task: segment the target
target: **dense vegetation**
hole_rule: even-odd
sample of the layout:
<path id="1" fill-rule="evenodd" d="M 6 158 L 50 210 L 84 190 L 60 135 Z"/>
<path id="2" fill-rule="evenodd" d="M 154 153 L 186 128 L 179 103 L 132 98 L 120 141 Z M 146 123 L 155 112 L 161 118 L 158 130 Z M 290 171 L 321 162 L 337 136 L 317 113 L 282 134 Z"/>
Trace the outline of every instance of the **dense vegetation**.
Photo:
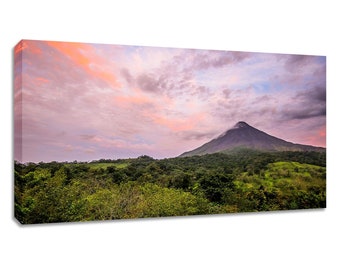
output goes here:
<path id="1" fill-rule="evenodd" d="M 15 161 L 15 216 L 23 224 L 117 219 L 151 217 L 177 216 L 277 210 L 317 208 L 326 208 L 326 154 L 318 152 L 263 152 L 241 149 L 228 154 L 221 153 L 202 156 L 156 160 L 148 156 L 142 156 L 134 159 L 100 160 L 86 163 L 82 162 L 19 163 Z"/>

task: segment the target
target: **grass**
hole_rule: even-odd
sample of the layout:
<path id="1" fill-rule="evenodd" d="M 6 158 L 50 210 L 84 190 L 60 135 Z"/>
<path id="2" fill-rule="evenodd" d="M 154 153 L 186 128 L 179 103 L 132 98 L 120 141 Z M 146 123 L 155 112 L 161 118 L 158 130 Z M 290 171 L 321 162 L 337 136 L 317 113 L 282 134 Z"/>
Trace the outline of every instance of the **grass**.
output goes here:
<path id="1" fill-rule="evenodd" d="M 235 182 L 236 186 L 243 190 L 247 190 L 256 187 L 264 186 L 270 190 L 276 187 L 283 189 L 296 188 L 305 190 L 312 186 L 325 186 L 326 182 L 326 168 L 324 167 L 296 162 L 288 162 L 282 161 L 268 164 L 267 169 L 263 172 L 263 176 L 254 175 L 250 175 L 245 171 Z"/>
<path id="2" fill-rule="evenodd" d="M 102 169 L 107 169 L 108 167 L 112 167 L 112 166 L 118 169 L 122 169 L 126 167 L 131 163 L 127 162 L 123 162 L 121 163 L 113 162 L 112 163 L 106 162 L 100 162 L 98 163 L 89 163 L 79 165 L 81 166 L 85 166 L 93 170 Z M 80 164 L 67 164 L 64 166 L 71 168 L 72 166 L 76 166 Z"/>
<path id="3" fill-rule="evenodd" d="M 89 167 L 95 169 L 101 169 L 99 168 L 107 169 L 107 167 L 109 167 L 113 166 L 117 168 L 117 169 L 121 169 L 126 167 L 130 164 L 126 162 L 124 163 L 92 163 L 88 164 Z"/>

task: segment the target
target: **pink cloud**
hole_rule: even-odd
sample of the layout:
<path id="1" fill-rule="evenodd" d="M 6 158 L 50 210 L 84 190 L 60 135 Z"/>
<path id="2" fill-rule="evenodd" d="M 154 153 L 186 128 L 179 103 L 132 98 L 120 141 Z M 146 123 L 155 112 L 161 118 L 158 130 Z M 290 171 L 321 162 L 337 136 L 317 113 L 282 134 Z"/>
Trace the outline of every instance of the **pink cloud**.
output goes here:
<path id="1" fill-rule="evenodd" d="M 201 114 L 191 116 L 185 119 L 172 119 L 164 116 L 158 115 L 147 115 L 148 118 L 152 119 L 152 121 L 158 125 L 164 126 L 174 132 L 179 132 L 189 130 L 191 130 L 197 127 L 197 125 L 200 121 L 204 120 L 205 117 L 203 113 L 199 113 Z"/>
<path id="2" fill-rule="evenodd" d="M 306 139 L 306 143 L 312 145 L 324 147 L 326 147 L 326 124 L 318 129 L 310 135 L 305 138 Z"/>
<path id="3" fill-rule="evenodd" d="M 23 41 L 15 49 L 15 72 L 14 89 L 16 142 L 23 141 L 23 159 L 38 161 L 43 160 L 64 159 L 68 160 L 85 158 L 132 157 L 141 154 L 149 154 L 157 157 L 174 156 L 198 146 L 218 135 L 241 120 L 274 135 L 298 143 L 325 145 L 325 61 L 321 58 L 310 57 L 292 60 L 288 57 L 269 54 L 261 54 L 123 46 L 37 41 Z M 289 64 L 297 71 L 289 72 Z M 20 153 L 15 149 L 17 158 Z"/>
<path id="4" fill-rule="evenodd" d="M 116 76 L 112 73 L 106 71 L 105 66 L 106 61 L 96 53 L 95 49 L 90 44 L 80 43 L 71 43 L 48 41 L 47 44 L 60 52 L 64 55 L 70 58 L 73 63 L 80 68 L 84 69 L 89 75 L 100 79 L 108 83 L 112 88 L 121 87 L 117 80 Z"/>
<path id="5" fill-rule="evenodd" d="M 137 104 L 140 105 L 145 104 L 149 104 L 152 102 L 151 99 L 144 95 L 139 95 L 137 96 L 119 96 L 115 97 L 114 101 L 113 101 L 115 106 L 116 105 L 123 107 L 129 106 L 133 106 Z"/>

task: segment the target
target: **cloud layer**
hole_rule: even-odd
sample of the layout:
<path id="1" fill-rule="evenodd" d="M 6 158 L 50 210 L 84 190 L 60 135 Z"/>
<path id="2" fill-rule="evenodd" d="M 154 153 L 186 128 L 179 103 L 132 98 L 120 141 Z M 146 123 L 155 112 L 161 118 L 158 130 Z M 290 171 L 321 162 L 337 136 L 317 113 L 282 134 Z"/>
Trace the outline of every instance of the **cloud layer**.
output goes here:
<path id="1" fill-rule="evenodd" d="M 14 88 L 15 116 L 15 159 L 22 161 L 85 160 L 134 157 L 144 154 L 159 158 L 176 156 L 198 146 L 219 135 L 239 121 L 244 121 L 266 132 L 292 142 L 324 146 L 326 142 L 326 58 L 322 56 L 311 56 L 181 49 L 38 41 L 24 40 L 15 47 L 15 84 Z"/>

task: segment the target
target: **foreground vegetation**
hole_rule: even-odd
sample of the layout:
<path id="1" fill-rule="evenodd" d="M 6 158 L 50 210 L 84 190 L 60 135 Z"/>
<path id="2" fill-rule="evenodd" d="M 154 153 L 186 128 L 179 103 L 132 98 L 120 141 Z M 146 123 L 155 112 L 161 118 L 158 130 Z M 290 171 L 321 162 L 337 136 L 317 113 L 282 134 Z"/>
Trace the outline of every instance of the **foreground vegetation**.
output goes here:
<path id="1" fill-rule="evenodd" d="M 177 216 L 277 210 L 319 208 L 326 208 L 326 153 L 310 152 L 279 152 L 267 153 L 242 149 L 232 153 L 157 160 L 147 156 L 142 156 L 136 159 L 102 160 L 87 163 L 81 162 L 61 163 L 57 162 L 21 164 L 15 161 L 15 216 L 23 224 L 99 220 L 152 217 Z"/>

